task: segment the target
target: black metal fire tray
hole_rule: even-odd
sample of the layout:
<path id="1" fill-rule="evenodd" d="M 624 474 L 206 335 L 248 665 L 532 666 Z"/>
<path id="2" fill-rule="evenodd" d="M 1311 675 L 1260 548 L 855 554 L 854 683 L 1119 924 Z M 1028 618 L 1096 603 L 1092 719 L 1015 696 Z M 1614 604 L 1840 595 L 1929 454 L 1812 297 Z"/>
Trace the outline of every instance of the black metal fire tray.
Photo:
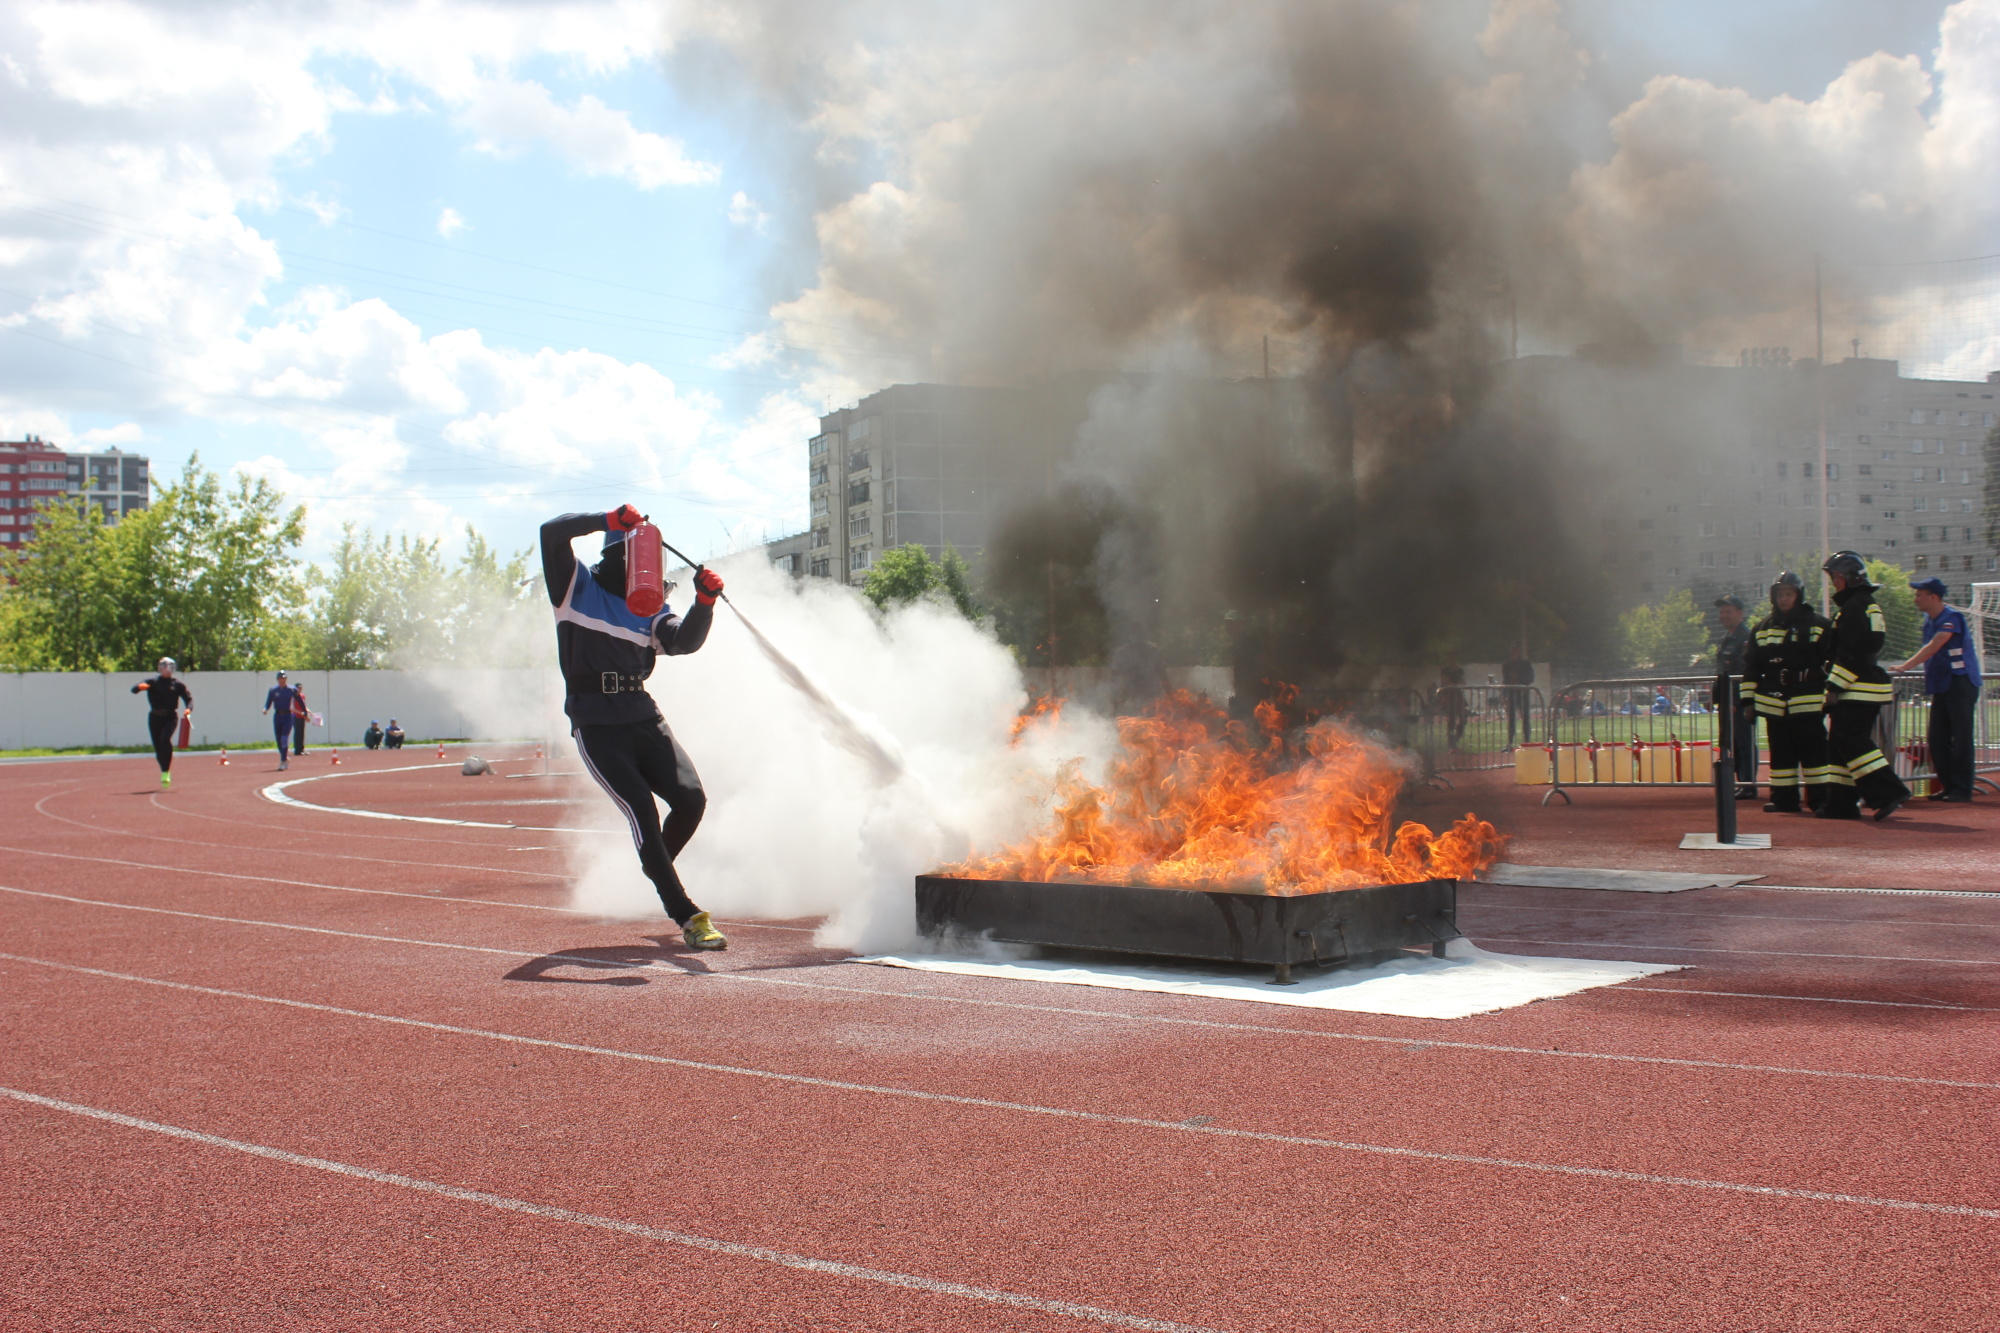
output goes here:
<path id="1" fill-rule="evenodd" d="M 1009 943 L 1273 966 L 1278 984 L 1289 984 L 1292 966 L 1366 963 L 1425 947 L 1442 958 L 1447 940 L 1460 936 L 1455 923 L 1457 880 L 1445 879 L 1280 896 L 1254 890 L 1192 889 L 1071 882 L 1029 882 L 930 876 L 915 879 L 918 929 L 927 937 L 982 937 Z"/>

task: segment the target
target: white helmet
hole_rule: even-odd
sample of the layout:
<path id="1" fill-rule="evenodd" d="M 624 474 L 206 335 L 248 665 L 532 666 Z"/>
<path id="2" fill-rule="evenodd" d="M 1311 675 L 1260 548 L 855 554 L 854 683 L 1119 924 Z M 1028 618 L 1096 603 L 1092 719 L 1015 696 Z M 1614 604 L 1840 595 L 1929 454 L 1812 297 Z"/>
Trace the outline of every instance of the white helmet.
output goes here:
<path id="1" fill-rule="evenodd" d="M 163 657 L 156 663 L 156 671 L 163 673 L 168 673 L 176 670 L 176 662 L 170 657 Z"/>

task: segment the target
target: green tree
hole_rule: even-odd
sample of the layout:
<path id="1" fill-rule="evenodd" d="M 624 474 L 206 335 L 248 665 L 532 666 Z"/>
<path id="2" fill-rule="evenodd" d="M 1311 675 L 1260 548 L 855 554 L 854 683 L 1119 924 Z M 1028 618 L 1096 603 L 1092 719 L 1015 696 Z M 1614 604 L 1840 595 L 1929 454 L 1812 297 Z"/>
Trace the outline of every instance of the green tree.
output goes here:
<path id="1" fill-rule="evenodd" d="M 7 637 L 4 655 L 16 670 L 104 671 L 119 668 L 120 625 L 127 596 L 98 506 L 80 495 L 44 501 L 32 542 L 7 556 L 6 612 L 0 623 Z"/>
<path id="2" fill-rule="evenodd" d="M 119 578 L 116 659 L 124 670 L 147 669 L 158 656 L 173 656 L 184 670 L 243 670 L 270 666 L 290 635 L 286 624 L 304 609 L 304 588 L 296 551 L 304 536 L 305 509 L 284 507 L 284 496 L 265 479 L 238 475 L 232 486 L 201 466 L 198 454 L 191 456 L 177 481 L 166 483 L 149 509 L 129 514 L 105 532 L 106 564 Z"/>
<path id="3" fill-rule="evenodd" d="M 1635 607 L 1620 617 L 1619 628 L 1627 664 L 1634 668 L 1679 674 L 1689 671 L 1708 647 L 1709 635 L 1705 619 L 1690 590 L 1682 589 L 1653 604 Z"/>
<path id="4" fill-rule="evenodd" d="M 968 620 L 978 622 L 984 614 L 972 590 L 969 565 L 954 546 L 946 545 L 941 561 L 933 562 L 924 546 L 912 543 L 884 552 L 874 563 L 861 591 L 879 610 L 927 599 L 949 604 Z"/>
<path id="5" fill-rule="evenodd" d="M 301 587 L 295 551 L 303 536 L 304 510 L 283 510 L 283 497 L 266 480 L 239 476 L 232 487 L 201 467 L 198 454 L 190 458 L 178 480 L 164 485 L 150 508 L 128 514 L 109 528 L 87 494 L 46 504 L 33 540 L 11 559 L 7 614 L 0 620 L 10 637 L 7 657 L 57 670 L 147 670 L 162 656 L 173 656 L 184 670 L 252 669 L 270 663 L 300 605 Z"/>
<path id="6" fill-rule="evenodd" d="M 466 551 L 454 567 L 444 560 L 439 539 L 381 536 L 348 524 L 334 549 L 330 568 L 315 567 L 308 578 L 315 596 L 307 634 L 309 665 L 334 668 L 534 665 L 545 655 L 543 616 L 525 617 L 533 608 L 540 590 L 528 586 L 530 551 L 523 550 L 504 560 L 478 531 L 468 526 Z"/>

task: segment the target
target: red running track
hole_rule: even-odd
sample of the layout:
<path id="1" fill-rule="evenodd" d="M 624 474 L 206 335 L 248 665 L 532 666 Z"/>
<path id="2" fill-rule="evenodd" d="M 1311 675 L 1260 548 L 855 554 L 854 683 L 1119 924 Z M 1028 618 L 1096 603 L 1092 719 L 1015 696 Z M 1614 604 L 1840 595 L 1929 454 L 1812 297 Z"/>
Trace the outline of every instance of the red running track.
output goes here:
<path id="1" fill-rule="evenodd" d="M 1692 970 L 1454 1023 L 871 969 L 814 947 L 807 923 L 737 923 L 726 955 L 692 956 L 665 924 L 616 925 L 567 911 L 557 828 L 601 823 L 596 796 L 566 778 L 470 781 L 420 755 L 349 755 L 341 778 L 294 787 L 298 799 L 474 823 L 391 822 L 267 801 L 268 759 L 185 763 L 169 796 L 142 760 L 0 766 L 0 1137 L 6 1161 L 0 1328 L 13 1329 L 1931 1329 L 1993 1326 L 1999 1265 L 2000 897 L 1720 891 L 1657 895 L 1467 888 L 1461 923 L 1492 949 L 1695 963 Z"/>

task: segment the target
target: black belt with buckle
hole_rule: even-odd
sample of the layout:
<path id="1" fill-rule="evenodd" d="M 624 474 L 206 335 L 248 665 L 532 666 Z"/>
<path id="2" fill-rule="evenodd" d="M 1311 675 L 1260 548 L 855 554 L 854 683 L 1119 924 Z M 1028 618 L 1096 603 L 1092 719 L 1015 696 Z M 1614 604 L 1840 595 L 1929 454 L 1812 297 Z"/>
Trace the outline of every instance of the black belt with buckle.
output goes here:
<path id="1" fill-rule="evenodd" d="M 595 693 L 609 695 L 631 692 L 644 692 L 646 676 L 607 671 L 599 673 L 594 685 L 587 680 L 571 684 L 571 693 Z"/>

